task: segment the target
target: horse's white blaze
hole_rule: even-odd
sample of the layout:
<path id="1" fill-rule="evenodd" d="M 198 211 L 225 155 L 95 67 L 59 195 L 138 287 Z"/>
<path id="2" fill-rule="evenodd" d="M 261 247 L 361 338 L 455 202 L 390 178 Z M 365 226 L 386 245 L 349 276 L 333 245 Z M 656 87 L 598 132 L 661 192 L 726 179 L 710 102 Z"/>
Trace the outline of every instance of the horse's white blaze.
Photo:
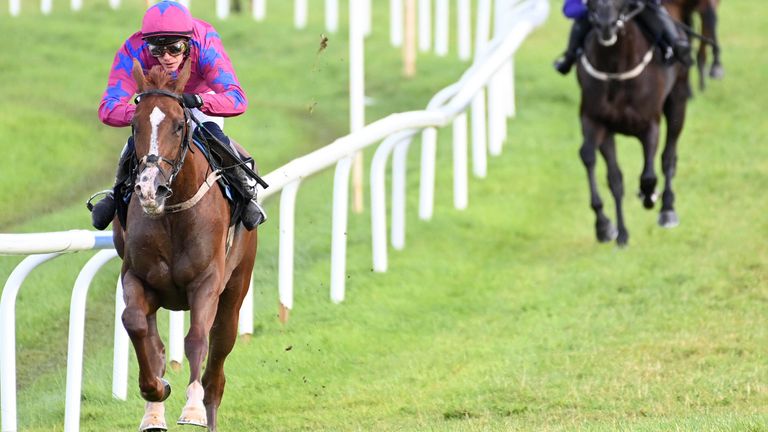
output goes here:
<path id="1" fill-rule="evenodd" d="M 166 116 L 162 110 L 161 111 L 159 107 L 155 107 L 150 115 L 150 121 L 152 129 L 151 128 L 150 149 L 149 154 L 159 155 L 158 132 L 159 125 Z"/>
<path id="2" fill-rule="evenodd" d="M 161 176 L 160 169 L 156 166 L 151 166 L 144 169 L 139 175 L 137 179 L 137 184 L 140 188 L 140 197 L 142 200 L 154 200 L 156 197 L 156 191 L 155 187 L 156 179 Z"/>

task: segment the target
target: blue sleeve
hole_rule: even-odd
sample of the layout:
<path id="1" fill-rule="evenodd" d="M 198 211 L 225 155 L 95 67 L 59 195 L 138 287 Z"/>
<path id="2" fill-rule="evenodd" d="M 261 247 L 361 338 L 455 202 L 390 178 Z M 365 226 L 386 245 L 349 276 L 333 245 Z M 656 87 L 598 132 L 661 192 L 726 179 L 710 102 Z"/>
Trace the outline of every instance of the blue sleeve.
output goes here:
<path id="1" fill-rule="evenodd" d="M 582 0 L 565 0 L 563 8 L 563 13 L 567 18 L 577 19 L 582 18 L 586 16 L 588 11 L 586 6 Z"/>

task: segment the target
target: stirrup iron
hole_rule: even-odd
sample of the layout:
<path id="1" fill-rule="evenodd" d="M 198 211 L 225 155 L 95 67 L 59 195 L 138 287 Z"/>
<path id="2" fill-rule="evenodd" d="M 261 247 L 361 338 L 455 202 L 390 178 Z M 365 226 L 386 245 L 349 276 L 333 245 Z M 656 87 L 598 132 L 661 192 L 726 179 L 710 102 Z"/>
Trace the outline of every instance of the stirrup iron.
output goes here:
<path id="1" fill-rule="evenodd" d="M 95 193 L 87 200 L 86 205 L 87 209 L 91 212 L 93 211 L 94 206 L 92 202 L 96 197 L 104 195 L 105 196 L 111 193 L 113 193 L 113 189 L 107 189 Z"/>

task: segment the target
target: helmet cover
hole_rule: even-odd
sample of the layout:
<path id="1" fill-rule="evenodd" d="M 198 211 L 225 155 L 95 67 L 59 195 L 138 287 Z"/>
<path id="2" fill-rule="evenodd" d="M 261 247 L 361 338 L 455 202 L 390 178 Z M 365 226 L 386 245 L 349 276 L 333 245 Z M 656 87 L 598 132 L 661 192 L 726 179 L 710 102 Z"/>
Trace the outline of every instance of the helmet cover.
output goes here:
<path id="1" fill-rule="evenodd" d="M 193 32 L 193 22 L 192 17 L 188 9 L 179 2 L 170 0 L 163 0 L 152 6 L 147 10 L 143 18 L 141 30 L 142 38 L 153 38 L 165 36 L 175 36 L 175 41 L 180 37 L 190 37 Z"/>

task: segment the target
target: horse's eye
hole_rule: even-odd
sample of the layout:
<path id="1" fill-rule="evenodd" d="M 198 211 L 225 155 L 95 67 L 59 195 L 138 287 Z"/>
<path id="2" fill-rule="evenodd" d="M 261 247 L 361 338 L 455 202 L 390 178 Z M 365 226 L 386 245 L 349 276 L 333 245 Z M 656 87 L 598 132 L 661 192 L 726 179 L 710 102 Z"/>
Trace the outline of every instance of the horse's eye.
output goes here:
<path id="1" fill-rule="evenodd" d="M 180 135 L 181 134 L 183 130 L 184 124 L 183 122 L 179 122 L 175 125 L 174 132 L 176 135 Z"/>

